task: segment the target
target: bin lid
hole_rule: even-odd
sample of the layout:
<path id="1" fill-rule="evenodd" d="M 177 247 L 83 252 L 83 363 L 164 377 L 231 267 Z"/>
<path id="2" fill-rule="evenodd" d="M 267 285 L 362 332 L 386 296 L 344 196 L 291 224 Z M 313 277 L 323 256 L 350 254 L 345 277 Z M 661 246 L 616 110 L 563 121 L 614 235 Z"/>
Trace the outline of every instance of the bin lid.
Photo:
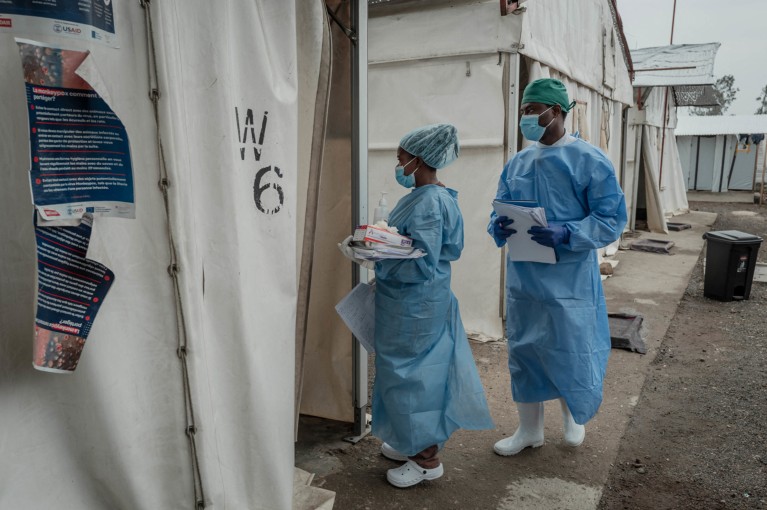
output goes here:
<path id="1" fill-rule="evenodd" d="M 704 238 L 716 241 L 727 242 L 731 244 L 744 244 L 761 243 L 763 239 L 755 235 L 735 230 L 726 230 L 724 231 L 712 231 L 705 234 Z"/>

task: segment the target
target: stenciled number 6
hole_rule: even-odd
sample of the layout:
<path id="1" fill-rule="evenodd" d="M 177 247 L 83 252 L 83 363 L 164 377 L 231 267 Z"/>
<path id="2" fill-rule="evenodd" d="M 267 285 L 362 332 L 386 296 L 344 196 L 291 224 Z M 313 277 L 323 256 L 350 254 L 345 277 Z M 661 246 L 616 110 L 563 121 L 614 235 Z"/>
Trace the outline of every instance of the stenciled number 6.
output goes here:
<path id="1" fill-rule="evenodd" d="M 254 199 L 257 209 L 266 214 L 275 214 L 279 212 L 284 202 L 284 194 L 280 184 L 272 183 L 261 184 L 262 179 L 272 170 L 272 165 L 259 170 L 255 176 L 254 187 Z M 272 189 L 277 192 L 278 200 L 277 205 L 268 209 L 264 207 L 262 196 L 267 189 Z M 275 166 L 274 171 L 279 178 L 283 177 L 279 168 Z"/>

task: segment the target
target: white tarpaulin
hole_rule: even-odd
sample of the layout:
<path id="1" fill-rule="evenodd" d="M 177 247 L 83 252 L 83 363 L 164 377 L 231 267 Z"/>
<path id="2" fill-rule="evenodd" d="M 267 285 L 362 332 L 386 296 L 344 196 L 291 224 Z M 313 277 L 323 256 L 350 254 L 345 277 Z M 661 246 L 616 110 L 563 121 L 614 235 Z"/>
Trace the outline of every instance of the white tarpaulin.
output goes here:
<path id="1" fill-rule="evenodd" d="M 636 49 L 631 51 L 631 56 L 636 74 L 633 87 L 701 85 L 711 84 L 715 82 L 713 74 L 715 58 L 721 43 L 705 43 L 703 44 L 692 44 L 674 45 Z"/>
<path id="2" fill-rule="evenodd" d="M 89 255 L 114 270 L 115 281 L 90 334 L 79 367 L 71 376 L 36 372 L 31 365 L 35 288 L 35 247 L 28 179 L 29 157 L 26 106 L 19 53 L 11 35 L 0 35 L 0 141 L 0 164 L 5 182 L 0 189 L 0 266 L 0 508 L 155 509 L 193 508 L 203 489 L 205 509 L 290 509 L 293 489 L 293 413 L 295 300 L 296 296 L 297 70 L 294 2 L 225 3 L 169 0 L 151 3 L 154 34 L 147 34 L 144 11 L 139 2 L 114 2 L 119 49 L 48 36 L 43 41 L 89 50 L 102 82 L 94 85 L 126 126 L 133 156 L 136 220 L 97 218 Z M 168 216 L 159 187 L 157 130 L 148 91 L 159 87 L 159 120 L 168 177 Z M 192 430 L 177 344 L 181 324 L 186 333 L 189 393 L 194 413 Z M 154 38 L 159 74 L 156 85 L 150 85 L 147 35 Z M 177 249 L 178 290 L 168 272 L 170 234 Z M 195 438 L 196 452 L 191 452 L 188 436 Z M 198 477 L 192 459 L 199 461 Z"/>

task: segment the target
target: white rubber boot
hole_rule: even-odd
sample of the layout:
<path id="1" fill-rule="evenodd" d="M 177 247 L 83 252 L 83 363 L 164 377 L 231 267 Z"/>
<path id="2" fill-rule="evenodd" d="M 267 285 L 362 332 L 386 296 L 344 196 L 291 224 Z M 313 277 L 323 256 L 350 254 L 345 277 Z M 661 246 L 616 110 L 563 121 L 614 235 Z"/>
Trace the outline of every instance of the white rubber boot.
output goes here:
<path id="1" fill-rule="evenodd" d="M 559 399 L 562 411 L 563 418 L 564 438 L 566 444 L 571 447 L 576 447 L 582 444 L 585 438 L 585 426 L 577 424 L 574 420 L 565 400 L 561 398 Z"/>
<path id="2" fill-rule="evenodd" d="M 544 407 L 542 402 L 534 403 L 522 403 L 516 402 L 519 416 L 519 427 L 512 436 L 501 440 L 494 444 L 494 449 L 495 453 L 502 456 L 516 455 L 524 449 L 528 447 L 538 448 L 544 444 Z"/>

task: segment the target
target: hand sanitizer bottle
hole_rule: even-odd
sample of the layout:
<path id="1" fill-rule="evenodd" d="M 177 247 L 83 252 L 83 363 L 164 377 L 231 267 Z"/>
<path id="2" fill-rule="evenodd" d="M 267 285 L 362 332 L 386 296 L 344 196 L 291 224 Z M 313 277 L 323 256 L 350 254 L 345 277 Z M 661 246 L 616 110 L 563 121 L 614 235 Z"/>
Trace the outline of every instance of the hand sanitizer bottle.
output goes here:
<path id="1" fill-rule="evenodd" d="M 380 221 L 388 221 L 389 212 L 388 207 L 388 203 L 386 197 L 387 192 L 381 192 L 381 197 L 379 201 L 378 206 L 374 212 L 374 224 Z"/>

